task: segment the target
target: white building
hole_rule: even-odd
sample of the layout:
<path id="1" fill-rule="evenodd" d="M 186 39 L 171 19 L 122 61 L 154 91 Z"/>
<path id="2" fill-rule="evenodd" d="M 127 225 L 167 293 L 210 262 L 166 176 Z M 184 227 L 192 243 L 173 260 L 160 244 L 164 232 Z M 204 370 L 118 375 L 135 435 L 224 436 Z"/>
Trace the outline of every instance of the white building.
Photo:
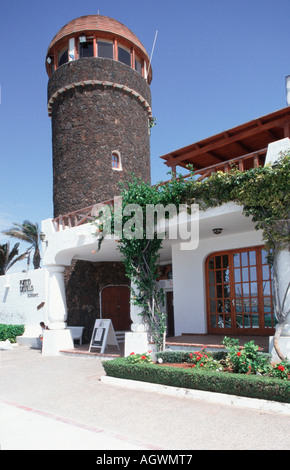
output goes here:
<path id="1" fill-rule="evenodd" d="M 159 281 L 166 294 L 166 307 L 168 315 L 168 336 L 179 336 L 183 334 L 224 335 L 261 335 L 269 337 L 271 351 L 275 322 L 273 308 L 271 271 L 267 263 L 261 233 L 255 230 L 253 222 L 242 214 L 242 208 L 233 203 L 199 212 L 195 224 L 195 239 L 190 246 L 179 237 L 175 239 L 165 238 L 160 255 L 161 276 Z M 65 268 L 77 259 L 92 262 L 119 262 L 121 257 L 113 236 L 104 238 L 100 251 L 91 219 L 95 212 L 96 205 L 64 216 L 42 221 L 42 231 L 45 236 L 43 243 L 43 266 L 41 270 L 3 276 L 0 278 L 2 323 L 26 323 L 29 337 L 33 328 L 38 328 L 39 321 L 45 321 L 51 328 L 43 350 L 44 354 L 58 354 L 61 349 L 74 347 L 67 325 L 67 311 L 64 276 Z M 290 149 L 289 130 L 290 108 L 286 108 L 177 151 L 162 157 L 171 168 L 192 163 L 202 178 L 217 170 L 226 171 L 232 160 L 242 169 L 273 162 L 278 158 L 280 152 Z M 125 333 L 125 355 L 133 351 L 142 353 L 150 348 L 147 334 L 135 309 L 131 306 L 131 330 Z M 280 338 L 282 351 L 289 357 L 290 353 L 290 331 L 288 325 Z M 281 282 L 289 283 L 289 250 L 283 258 Z M 111 318 L 114 327 L 114 317 L 107 311 L 101 311 L 102 318 Z M 38 337 L 38 330 L 33 336 Z"/>

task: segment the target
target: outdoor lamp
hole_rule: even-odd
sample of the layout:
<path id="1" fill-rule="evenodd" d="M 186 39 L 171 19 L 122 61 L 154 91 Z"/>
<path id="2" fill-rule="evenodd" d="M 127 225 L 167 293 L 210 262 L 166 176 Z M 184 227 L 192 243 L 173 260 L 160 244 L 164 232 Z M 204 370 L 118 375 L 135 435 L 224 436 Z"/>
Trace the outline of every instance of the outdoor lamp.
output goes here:
<path id="1" fill-rule="evenodd" d="M 46 239 L 46 242 L 45 239 L 46 237 L 45 233 L 41 232 L 39 236 L 41 241 L 44 242 L 45 241 L 46 245 L 47 246 L 48 245 L 48 241 Z"/>
<path id="2" fill-rule="evenodd" d="M 214 234 L 217 235 L 221 234 L 223 230 L 222 228 L 214 228 L 213 231 Z"/>

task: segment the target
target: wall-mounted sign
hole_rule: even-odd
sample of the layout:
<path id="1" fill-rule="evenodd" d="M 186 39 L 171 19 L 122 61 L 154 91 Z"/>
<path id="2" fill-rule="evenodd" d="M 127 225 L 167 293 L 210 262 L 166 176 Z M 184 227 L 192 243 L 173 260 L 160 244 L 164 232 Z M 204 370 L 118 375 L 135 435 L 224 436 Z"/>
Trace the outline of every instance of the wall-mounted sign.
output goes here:
<path id="1" fill-rule="evenodd" d="M 30 297 L 37 297 L 38 295 L 38 293 L 33 293 L 34 289 L 34 287 L 31 283 L 31 280 L 29 279 L 24 279 L 19 281 L 20 283 L 20 287 L 19 285 L 20 291 L 20 293 L 27 293 L 27 296 Z"/>
<path id="2" fill-rule="evenodd" d="M 20 283 L 20 291 L 21 293 L 26 292 L 33 292 L 34 288 L 32 284 L 30 279 L 24 279 L 19 281 Z"/>

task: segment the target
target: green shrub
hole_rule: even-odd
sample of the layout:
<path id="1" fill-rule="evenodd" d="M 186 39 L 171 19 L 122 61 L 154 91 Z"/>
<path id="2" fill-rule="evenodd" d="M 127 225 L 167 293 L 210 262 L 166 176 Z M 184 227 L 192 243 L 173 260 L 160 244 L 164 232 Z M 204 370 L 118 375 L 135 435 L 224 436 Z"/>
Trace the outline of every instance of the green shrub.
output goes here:
<path id="1" fill-rule="evenodd" d="M 189 358 L 188 362 L 192 365 L 193 368 L 200 369 L 202 368 L 208 370 L 223 370 L 223 366 L 222 365 L 218 360 L 214 359 L 213 355 L 205 350 L 205 348 L 204 347 L 201 351 L 197 351 L 189 354 Z"/>
<path id="2" fill-rule="evenodd" d="M 290 403 L 290 381 L 277 378 L 254 375 L 248 375 L 211 371 L 209 370 L 177 368 L 169 366 L 162 366 L 155 364 L 132 364 L 125 358 L 119 358 L 112 360 L 103 362 L 103 366 L 107 375 L 120 378 L 155 383 L 177 387 L 201 390 L 254 398 Z"/>
<path id="3" fill-rule="evenodd" d="M 271 369 L 270 374 L 271 376 L 282 379 L 288 379 L 288 375 L 290 374 L 290 365 L 288 360 L 284 360 L 277 364 Z"/>
<path id="4" fill-rule="evenodd" d="M 143 354 L 136 354 L 133 352 L 126 358 L 128 362 L 132 364 L 141 363 L 151 363 L 153 362 L 151 358 L 151 356 L 149 352 L 147 352 Z"/>
<path id="5" fill-rule="evenodd" d="M 245 343 L 243 348 L 239 348 L 239 339 L 232 339 L 225 337 L 223 343 L 228 351 L 225 361 L 227 367 L 236 373 L 249 374 L 258 374 L 267 375 L 284 379 L 286 379 L 290 373 L 290 362 L 286 360 L 274 367 L 271 363 L 271 355 L 258 352 L 261 350 L 253 341 Z"/>
<path id="6" fill-rule="evenodd" d="M 165 351 L 158 352 L 156 353 L 157 361 L 159 358 L 160 362 L 169 363 L 176 363 L 189 362 L 191 358 L 190 355 L 196 353 L 196 351 L 165 350 Z M 225 358 L 227 353 L 225 351 L 222 351 L 218 352 L 211 352 L 210 354 L 214 360 L 218 361 Z M 205 354 L 209 354 L 208 352 Z"/>
<path id="7" fill-rule="evenodd" d="M 11 343 L 15 343 L 17 338 L 15 337 L 20 336 L 24 333 L 24 329 L 25 329 L 24 325 L 16 325 L 4 324 L 0 324 L 0 341 L 5 341 L 8 339 Z"/>
<path id="8" fill-rule="evenodd" d="M 189 358 L 189 352 L 187 351 L 177 351 L 168 350 L 159 352 L 156 353 L 157 361 L 159 358 L 160 362 L 169 363 L 179 363 L 186 362 Z"/>

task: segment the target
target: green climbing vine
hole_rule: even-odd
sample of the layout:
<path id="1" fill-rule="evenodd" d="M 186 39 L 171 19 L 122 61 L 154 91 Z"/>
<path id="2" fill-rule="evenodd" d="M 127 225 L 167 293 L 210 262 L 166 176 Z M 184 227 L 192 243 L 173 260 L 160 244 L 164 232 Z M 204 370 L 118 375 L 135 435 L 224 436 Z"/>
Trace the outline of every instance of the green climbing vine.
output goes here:
<path id="1" fill-rule="evenodd" d="M 290 152 L 281 156 L 275 165 L 255 168 L 245 171 L 241 171 L 234 167 L 227 173 L 217 172 L 210 177 L 202 181 L 197 181 L 192 168 L 190 178 L 185 179 L 180 176 L 172 179 L 169 183 L 153 186 L 133 176 L 131 180 L 121 187 L 122 210 L 117 213 L 112 210 L 104 223 L 104 214 L 101 213 L 95 223 L 102 231 L 95 234 L 102 240 L 109 229 L 113 234 L 116 224 L 123 229 L 118 234 L 118 245 L 127 274 L 134 283 L 134 303 L 142 308 L 141 314 L 150 327 L 153 340 L 159 350 L 163 348 L 166 326 L 166 319 L 163 308 L 164 296 L 156 281 L 159 255 L 163 240 L 159 237 L 155 223 L 153 236 L 149 237 L 145 227 L 148 221 L 146 215 L 148 206 L 152 207 L 173 205 L 177 208 L 182 204 L 190 208 L 192 204 L 198 204 L 201 211 L 230 202 L 234 202 L 242 206 L 244 215 L 252 218 L 257 230 L 262 230 L 265 245 L 268 250 L 270 263 L 275 266 L 275 257 L 278 251 L 289 247 L 290 238 L 289 231 L 289 208 Z M 281 312 L 284 306 L 280 306 L 280 321 L 284 321 L 288 312 Z M 166 212 L 165 217 L 170 219 L 170 213 Z"/>

